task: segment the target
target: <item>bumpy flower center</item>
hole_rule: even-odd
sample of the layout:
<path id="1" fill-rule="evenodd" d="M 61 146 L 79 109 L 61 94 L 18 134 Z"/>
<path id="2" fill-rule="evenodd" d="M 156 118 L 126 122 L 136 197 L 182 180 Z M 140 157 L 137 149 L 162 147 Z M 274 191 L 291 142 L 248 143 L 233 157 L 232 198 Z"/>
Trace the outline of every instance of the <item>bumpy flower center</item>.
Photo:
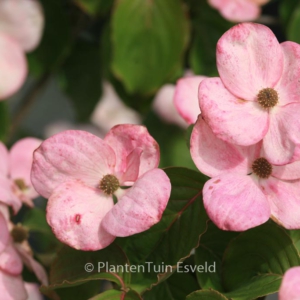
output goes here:
<path id="1" fill-rule="evenodd" d="M 28 189 L 28 187 L 25 183 L 23 179 L 15 179 L 14 181 L 15 183 L 21 191 L 26 191 L 24 190 Z"/>
<path id="2" fill-rule="evenodd" d="M 253 162 L 252 167 L 253 172 L 259 177 L 262 178 L 267 178 L 271 175 L 272 171 L 272 165 L 264 158 L 258 158 Z"/>
<path id="3" fill-rule="evenodd" d="M 11 235 L 14 241 L 14 242 L 18 243 L 22 243 L 23 241 L 27 240 L 29 236 L 28 232 L 29 231 L 20 224 L 16 224 L 11 231 Z"/>
<path id="4" fill-rule="evenodd" d="M 261 90 L 260 90 L 257 97 L 258 101 L 259 104 L 265 109 L 271 108 L 275 106 L 278 102 L 278 95 L 277 91 L 271 88 L 265 88 Z"/>
<path id="5" fill-rule="evenodd" d="M 119 180 L 113 175 L 109 174 L 104 176 L 103 177 L 100 182 L 99 187 L 104 193 L 108 195 L 112 195 L 120 186 Z"/>

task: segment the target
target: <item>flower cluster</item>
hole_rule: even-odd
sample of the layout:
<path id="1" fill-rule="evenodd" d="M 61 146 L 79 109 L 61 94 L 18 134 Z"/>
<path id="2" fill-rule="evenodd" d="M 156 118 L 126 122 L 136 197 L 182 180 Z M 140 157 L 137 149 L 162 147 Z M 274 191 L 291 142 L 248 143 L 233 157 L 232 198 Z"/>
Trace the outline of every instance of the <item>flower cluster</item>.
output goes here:
<path id="1" fill-rule="evenodd" d="M 85 131 L 72 130 L 59 133 L 44 141 L 34 154 L 31 178 L 34 187 L 43 197 L 48 198 L 47 213 L 47 220 L 57 238 L 64 243 L 74 248 L 87 251 L 102 249 L 112 243 L 116 237 L 123 237 L 132 235 L 146 230 L 159 221 L 169 199 L 171 189 L 170 180 L 164 172 L 157 168 L 159 163 L 159 146 L 143 126 L 126 124 L 113 127 L 103 140 Z"/>
<path id="2" fill-rule="evenodd" d="M 0 75 L 1 79 L 0 86 L 0 99 L 4 99 L 15 93 L 25 81 L 27 74 L 27 63 L 25 53 L 33 50 L 38 44 L 41 38 L 44 24 L 44 19 L 40 3 L 35 0 L 5 0 L 0 2 Z"/>
<path id="3" fill-rule="evenodd" d="M 266 26 L 252 23 L 244 23 L 233 27 L 221 37 L 217 45 L 217 65 L 220 77 L 203 79 L 200 84 L 198 96 L 201 113 L 194 127 L 191 137 L 191 155 L 199 170 L 212 178 L 205 185 L 203 192 L 204 205 L 209 216 L 219 228 L 226 230 L 241 231 L 257 226 L 267 221 L 270 217 L 276 222 L 289 229 L 300 229 L 300 163 L 299 159 L 300 127 L 299 115 L 300 111 L 300 46 L 292 41 L 279 44 L 273 33 Z M 182 88 L 181 92 L 188 97 L 188 93 Z M 178 106 L 179 112 L 183 115 L 182 108 Z"/>
<path id="4" fill-rule="evenodd" d="M 25 138 L 20 140 L 8 151 L 4 144 L 0 143 L 0 154 L 1 158 L 0 171 L 0 197 L 1 199 L 0 210 L 0 289 L 1 299 L 10 300 L 19 300 L 28 299 L 28 297 L 35 297 L 35 299 L 41 299 L 41 294 L 39 293 L 37 285 L 24 282 L 21 275 L 24 263 L 29 270 L 34 272 L 36 276 L 43 284 L 47 284 L 47 276 L 44 269 L 38 262 L 33 259 L 33 255 L 27 240 L 28 238 L 28 230 L 19 224 L 15 225 L 10 221 L 9 207 L 13 208 L 14 214 L 19 211 L 23 203 L 29 206 L 33 206 L 32 199 L 36 198 L 38 195 L 31 185 L 30 176 L 33 152 L 40 145 L 41 141 L 34 138 Z"/>

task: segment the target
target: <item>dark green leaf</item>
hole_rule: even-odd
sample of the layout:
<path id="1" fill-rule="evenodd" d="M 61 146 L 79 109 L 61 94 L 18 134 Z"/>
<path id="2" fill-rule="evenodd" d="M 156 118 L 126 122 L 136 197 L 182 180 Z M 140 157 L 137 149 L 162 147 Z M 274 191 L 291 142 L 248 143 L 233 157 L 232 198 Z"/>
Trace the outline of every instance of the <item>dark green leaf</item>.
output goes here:
<path id="1" fill-rule="evenodd" d="M 107 13 L 112 6 L 114 2 L 114 0 L 74 0 L 75 3 L 84 11 L 88 14 L 92 16 L 101 15 Z"/>
<path id="2" fill-rule="evenodd" d="M 0 140 L 4 143 L 7 136 L 9 127 L 9 116 L 7 104 L 5 101 L 0 101 Z"/>
<path id="3" fill-rule="evenodd" d="M 80 40 L 75 45 L 71 53 L 62 67 L 61 72 L 64 89 L 71 99 L 77 113 L 78 121 L 84 121 L 88 120 L 100 98 L 101 92 L 101 81 L 100 58 L 100 51 L 98 45 L 88 41 Z"/>
<path id="4" fill-rule="evenodd" d="M 152 94 L 177 71 L 182 64 L 183 53 L 187 43 L 189 34 L 187 19 L 182 4 L 179 0 L 148 0 L 144 1 L 136 0 L 118 0 L 115 6 L 112 23 L 113 60 L 112 67 L 115 74 L 124 84 L 129 93 Z"/>
<path id="5" fill-rule="evenodd" d="M 210 290 L 200 290 L 202 291 L 197 291 L 189 295 L 186 299 L 187 300 L 229 300 L 225 296 L 216 291 Z"/>
<path id="6" fill-rule="evenodd" d="M 94 297 L 89 299 L 90 300 L 117 300 L 121 299 L 128 300 L 140 300 L 142 299 L 136 292 L 132 291 L 124 292 L 115 290 L 108 290 Z"/>

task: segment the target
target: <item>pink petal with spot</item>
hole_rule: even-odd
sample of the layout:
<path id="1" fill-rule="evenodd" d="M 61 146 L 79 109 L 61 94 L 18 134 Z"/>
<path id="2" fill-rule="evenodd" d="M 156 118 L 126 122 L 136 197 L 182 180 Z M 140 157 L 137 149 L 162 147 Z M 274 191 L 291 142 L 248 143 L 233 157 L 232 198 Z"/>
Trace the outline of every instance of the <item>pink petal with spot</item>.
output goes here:
<path id="1" fill-rule="evenodd" d="M 255 102 L 242 100 L 237 98 L 229 92 L 224 86 L 220 78 L 209 78 L 202 81 L 199 87 L 199 100 L 202 116 L 213 132 L 217 137 L 227 142 L 244 146 L 252 145 L 258 142 L 266 135 L 268 128 L 269 117 L 267 112 L 260 108 L 259 104 Z"/>
<path id="2" fill-rule="evenodd" d="M 126 194 L 121 197 L 116 205 L 108 213 L 104 218 L 102 222 L 102 227 L 108 232 L 113 235 L 120 237 L 128 236 L 145 231 L 155 224 L 159 222 L 165 209 L 169 199 L 171 190 L 171 185 L 168 177 L 161 169 L 155 169 L 147 172 L 138 179 L 131 188 L 127 190 Z"/>
<path id="3" fill-rule="evenodd" d="M 48 201 L 47 212 L 47 220 L 57 238 L 62 242 L 76 249 L 87 251 L 92 251 L 104 248 L 113 242 L 116 237 L 108 233 L 100 227 L 101 221 L 104 217 L 113 207 L 113 200 L 111 196 L 107 196 L 102 192 L 100 190 L 85 186 L 82 182 L 78 181 L 64 183 L 58 187 L 56 189 Z"/>
<path id="4" fill-rule="evenodd" d="M 25 81 L 27 74 L 27 63 L 25 55 L 19 45 L 14 39 L 7 35 L 0 32 L 0 99 L 4 99 L 9 97 L 19 90 Z"/>
<path id="5" fill-rule="evenodd" d="M 299 300 L 300 290 L 300 284 L 299 286 L 300 278 L 300 267 L 293 267 L 286 271 L 286 272 L 283 277 L 279 291 L 279 300 Z"/>
<path id="6" fill-rule="evenodd" d="M 80 131 L 70 130 L 58 134 L 51 137 L 42 143 L 40 147 L 34 152 L 34 156 L 32 168 L 31 179 L 33 185 L 36 191 L 47 199 L 59 185 L 65 182 L 76 179 L 80 180 L 90 187 L 97 187 L 101 178 L 105 175 L 112 173 L 115 165 L 115 153 L 106 142 L 95 136 L 85 131 Z"/>
<path id="7" fill-rule="evenodd" d="M 275 88 L 279 95 L 279 101 L 278 105 L 283 106 L 290 103 L 296 102 L 300 103 L 300 80 L 299 82 L 300 74 L 300 45 L 296 43 L 292 42 L 285 42 L 281 44 L 284 56 L 284 67 L 282 76 L 280 80 L 277 84 Z"/>
<path id="8" fill-rule="evenodd" d="M 0 176 L 6 177 L 8 175 L 9 167 L 9 162 L 8 151 L 5 145 L 0 141 Z"/>
<path id="9" fill-rule="evenodd" d="M 205 208 L 211 220 L 222 230 L 239 231 L 244 231 L 262 224 L 268 220 L 270 216 L 270 206 L 266 197 L 252 176 L 237 174 L 224 174 L 211 179 L 205 183 L 203 191 L 203 199 Z"/>
<path id="10" fill-rule="evenodd" d="M 137 148 L 142 149 L 142 152 L 140 158 L 139 176 L 152 169 L 158 166 L 160 157 L 159 146 L 155 140 L 152 137 L 144 126 L 136 125 L 125 124 L 121 125 L 118 125 L 112 128 L 109 133 L 105 136 L 104 141 L 108 143 L 114 151 L 116 155 L 117 161 L 115 171 L 121 174 L 126 172 L 128 167 L 127 164 L 127 158 L 133 150 Z"/>
<path id="11" fill-rule="evenodd" d="M 203 173 L 211 177 L 217 176 L 224 173 L 233 172 L 241 174 L 246 174 L 250 172 L 251 168 L 251 164 L 258 156 L 260 151 L 261 145 L 257 144 L 253 146 L 246 147 L 230 144 L 216 137 L 200 115 L 199 118 L 194 127 L 191 135 L 190 148 L 192 158 L 198 169 Z"/>
<path id="12" fill-rule="evenodd" d="M 161 119 L 167 123 L 174 124 L 175 124 L 185 129 L 188 125 L 187 124 L 182 118 L 176 109 L 174 105 L 173 99 L 175 91 L 175 86 L 172 84 L 167 84 L 163 86 L 162 86 L 158 92 L 157 93 L 153 101 L 153 109 Z"/>
<path id="13" fill-rule="evenodd" d="M 4 0 L 0 2 L 0 31 L 7 34 L 15 39 L 19 44 L 23 50 L 27 51 L 31 51 L 37 46 L 40 41 L 42 35 L 44 24 L 44 19 L 41 6 L 39 2 L 34 0 Z"/>
<path id="14" fill-rule="evenodd" d="M 27 292 L 28 296 L 27 300 L 44 300 L 44 298 L 39 290 L 39 286 L 38 285 L 34 283 L 24 282 L 24 285 Z"/>
<path id="15" fill-rule="evenodd" d="M 207 77 L 201 76 L 193 76 L 191 77 L 182 78 L 177 81 L 174 98 L 174 103 L 177 110 L 180 114 L 185 120 L 189 124 L 194 124 L 196 121 L 200 112 L 198 97 L 198 90 L 200 82 Z"/>
<path id="16" fill-rule="evenodd" d="M 7 247 L 10 240 L 10 236 L 7 225 L 7 221 L 4 215 L 0 212 L 0 254 Z"/>
<path id="17" fill-rule="evenodd" d="M 6 300 L 28 300 L 28 296 L 24 286 L 24 283 L 21 276 L 16 276 L 10 275 L 0 270 L 0 291 L 1 299 Z"/>
<path id="18" fill-rule="evenodd" d="M 31 181 L 30 177 L 32 164 L 33 160 L 33 153 L 40 145 L 42 141 L 38 139 L 34 138 L 24 138 L 15 143 L 10 150 L 9 154 L 10 176 L 13 180 L 18 179 L 22 179 L 27 186 L 31 186 Z"/>
<path id="19" fill-rule="evenodd" d="M 21 259 L 18 253 L 13 246 L 13 242 L 9 242 L 5 250 L 0 253 L 0 270 L 4 271 L 9 274 L 13 275 L 17 275 L 21 274 L 23 268 L 23 264 Z"/>
<path id="20" fill-rule="evenodd" d="M 300 103 L 292 103 L 282 107 L 274 107 L 270 112 L 270 120 L 269 129 L 263 140 L 263 150 L 265 154 L 265 158 L 272 164 L 282 165 L 291 162 L 295 151 L 296 146 L 300 143 L 300 117 L 299 119 L 300 111 Z"/>
<path id="21" fill-rule="evenodd" d="M 209 0 L 210 5 L 219 10 L 221 15 L 226 19 L 231 21 L 234 22 L 242 22 L 255 20 L 259 15 L 260 13 L 260 9 L 258 5 L 254 3 L 250 0 Z"/>
<path id="22" fill-rule="evenodd" d="M 300 179 L 300 161 L 295 161 L 289 164 L 277 166 L 275 165 L 272 166 L 273 170 L 272 171 L 272 176 L 282 180 L 295 180 Z"/>
<path id="23" fill-rule="evenodd" d="M 21 244 L 15 244 L 15 247 L 25 265 L 26 265 L 28 269 L 34 272 L 38 280 L 44 285 L 48 285 L 48 278 L 44 268 L 43 268 L 41 264 L 36 261 L 32 256 L 32 255 L 27 252 L 24 248 L 22 248 Z"/>
<path id="24" fill-rule="evenodd" d="M 300 205 L 300 180 L 292 182 L 283 181 L 272 177 L 271 176 L 268 180 L 263 182 L 262 185 L 264 188 L 265 192 L 268 196 L 269 201 L 271 205 L 271 209 L 272 219 L 279 224 L 284 227 L 288 229 L 300 229 L 300 213 L 299 209 Z"/>
<path id="25" fill-rule="evenodd" d="M 22 206 L 22 202 L 21 201 L 17 196 L 17 194 L 13 192 L 13 188 L 15 187 L 16 188 L 8 178 L 0 176 L 0 202 L 12 207 L 14 211 L 14 213 L 17 213 L 21 207 Z"/>
<path id="26" fill-rule="evenodd" d="M 226 32 L 220 39 L 217 45 L 217 65 L 220 76 L 226 88 L 237 97 L 246 100 L 254 100 L 261 89 L 274 87 L 281 77 L 283 70 L 283 53 L 281 47 L 272 31 L 267 27 L 263 25 L 251 23 L 244 23 L 235 26 Z"/>

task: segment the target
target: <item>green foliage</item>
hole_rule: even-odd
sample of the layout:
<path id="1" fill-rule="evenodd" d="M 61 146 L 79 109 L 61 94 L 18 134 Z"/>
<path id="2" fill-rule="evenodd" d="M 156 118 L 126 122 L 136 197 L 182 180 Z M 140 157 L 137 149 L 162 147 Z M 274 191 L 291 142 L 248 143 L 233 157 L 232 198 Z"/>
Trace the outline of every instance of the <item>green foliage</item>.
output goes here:
<path id="1" fill-rule="evenodd" d="M 0 140 L 3 142 L 5 142 L 8 132 L 9 128 L 9 114 L 7 104 L 5 101 L 0 101 Z"/>
<path id="2" fill-rule="evenodd" d="M 112 67 L 115 74 L 124 84 L 129 93 L 153 94 L 165 81 L 172 77 L 172 73 L 182 66 L 183 53 L 188 41 L 188 22 L 182 5 L 179 0 L 148 0 L 144 1 L 136 0 L 118 0 L 115 6 L 112 21 L 113 60 Z"/>
<path id="3" fill-rule="evenodd" d="M 108 12 L 111 7 L 113 4 L 114 0 L 74 0 L 74 3 L 78 5 L 84 12 L 94 17 L 95 17 L 98 15 L 102 15 Z"/>

